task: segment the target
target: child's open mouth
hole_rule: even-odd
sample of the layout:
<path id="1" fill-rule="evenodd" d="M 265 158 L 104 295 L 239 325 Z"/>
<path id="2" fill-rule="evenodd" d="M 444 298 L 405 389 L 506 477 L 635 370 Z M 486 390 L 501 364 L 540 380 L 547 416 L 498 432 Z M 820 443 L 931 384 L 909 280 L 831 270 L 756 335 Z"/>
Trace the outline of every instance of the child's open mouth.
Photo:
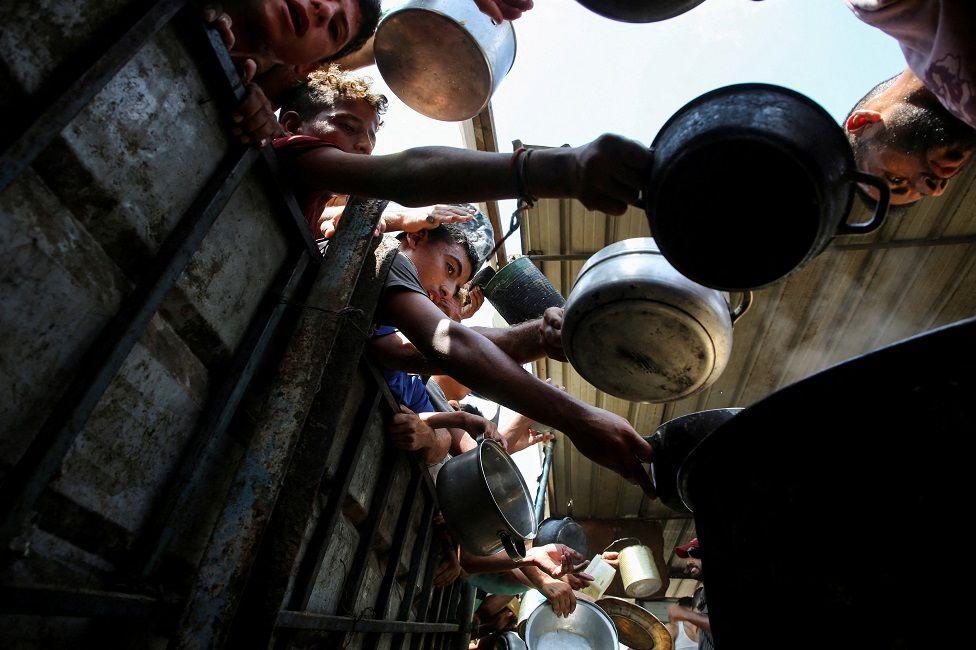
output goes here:
<path id="1" fill-rule="evenodd" d="M 291 23 L 295 33 L 299 37 L 303 36 L 308 31 L 309 25 L 309 19 L 304 6 L 296 0 L 285 0 L 286 5 Z"/>

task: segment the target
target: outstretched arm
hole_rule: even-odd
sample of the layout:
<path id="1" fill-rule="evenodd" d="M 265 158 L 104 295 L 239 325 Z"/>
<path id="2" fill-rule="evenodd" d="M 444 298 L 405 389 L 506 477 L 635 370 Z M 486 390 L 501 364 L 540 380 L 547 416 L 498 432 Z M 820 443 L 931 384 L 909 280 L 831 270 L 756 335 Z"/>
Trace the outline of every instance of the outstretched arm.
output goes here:
<path id="1" fill-rule="evenodd" d="M 519 365 L 548 356 L 557 360 L 564 360 L 560 336 L 563 309 L 553 308 L 546 312 L 544 318 L 531 321 L 507 328 L 475 327 L 471 328 L 489 340 Z M 374 338 L 370 343 L 370 353 L 373 359 L 384 368 L 425 375 L 446 374 L 443 368 L 426 357 L 403 335 Z"/>
<path id="2" fill-rule="evenodd" d="M 554 427 L 566 433 L 580 452 L 634 483 L 640 484 L 647 494 L 654 495 L 653 486 L 641 462 L 650 460 L 651 446 L 622 418 L 604 410 L 592 407 L 529 374 L 498 347 L 478 332 L 450 320 L 424 295 L 410 291 L 394 291 L 385 296 L 378 320 L 395 325 L 414 343 L 423 355 L 445 369 L 446 373 L 491 399 L 531 418 Z"/>
<path id="3" fill-rule="evenodd" d="M 321 147 L 307 150 L 294 158 L 293 172 L 296 182 L 309 189 L 350 195 L 391 199 L 404 206 L 418 207 L 438 203 L 475 202 L 519 197 L 516 168 L 525 163 L 524 182 L 528 193 L 539 198 L 556 197 L 578 198 L 588 209 L 620 214 L 637 201 L 651 163 L 650 151 L 639 143 L 612 135 L 604 135 L 581 147 L 532 150 L 532 155 L 514 166 L 512 155 L 446 147 L 420 147 L 389 155 L 378 156 L 347 153 L 333 147 Z"/>

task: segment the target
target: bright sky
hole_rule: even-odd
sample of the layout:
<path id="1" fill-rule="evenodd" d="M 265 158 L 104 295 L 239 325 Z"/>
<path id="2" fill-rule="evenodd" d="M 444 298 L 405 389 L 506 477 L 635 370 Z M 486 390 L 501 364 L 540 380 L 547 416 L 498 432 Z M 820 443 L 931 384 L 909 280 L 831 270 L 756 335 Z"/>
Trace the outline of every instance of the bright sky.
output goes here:
<path id="1" fill-rule="evenodd" d="M 615 22 L 593 14 L 572 0 L 536 0 L 536 7 L 515 22 L 518 48 L 515 64 L 492 99 L 499 150 L 510 151 L 512 139 L 538 145 L 582 144 L 605 132 L 619 133 L 649 145 L 667 118 L 688 101 L 709 90 L 733 83 L 754 81 L 782 85 L 804 93 L 824 106 L 840 122 L 851 108 L 875 83 L 894 75 L 906 66 L 896 41 L 858 21 L 841 0 L 707 0 L 690 12 L 666 22 L 638 25 Z M 366 71 L 392 102 L 374 154 L 389 153 L 420 145 L 462 146 L 459 125 L 426 119 L 397 101 L 373 68 Z M 533 493 L 539 465 L 536 451 L 515 455 Z M 492 311 L 488 302 L 474 320 L 489 324 Z M 502 202 L 503 227 L 515 202 Z M 509 251 L 518 251 L 517 236 L 510 239 Z"/>
<path id="2" fill-rule="evenodd" d="M 492 100 L 500 151 L 511 151 L 512 140 L 541 145 L 582 144 L 605 132 L 615 132 L 648 144 L 669 116 L 690 100 L 707 91 L 733 83 L 756 81 L 778 84 L 800 91 L 822 104 L 839 122 L 872 85 L 899 72 L 906 65 L 896 41 L 856 19 L 841 0 L 707 0 L 691 11 L 665 22 L 636 25 L 607 20 L 585 9 L 574 0 L 537 0 L 535 8 L 514 23 L 519 47 L 514 65 Z M 374 153 L 380 154 L 428 144 L 462 146 L 459 125 L 427 119 L 400 103 L 383 83 L 374 67 L 366 71 L 392 101 Z M 503 221 L 515 205 L 503 201 Z M 517 236 L 507 248 L 517 250 Z M 388 9 L 399 3 L 388 0 L 384 4 Z"/>

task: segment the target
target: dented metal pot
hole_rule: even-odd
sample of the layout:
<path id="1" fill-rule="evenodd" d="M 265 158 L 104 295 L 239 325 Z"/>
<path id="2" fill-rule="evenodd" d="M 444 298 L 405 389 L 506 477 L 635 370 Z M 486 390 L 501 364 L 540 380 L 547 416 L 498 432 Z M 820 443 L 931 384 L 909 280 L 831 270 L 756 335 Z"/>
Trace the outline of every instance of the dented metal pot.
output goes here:
<path id="1" fill-rule="evenodd" d="M 702 286 L 681 275 L 661 254 L 653 238 L 634 238 L 611 244 L 592 256 L 582 268 L 566 304 L 562 333 L 564 352 L 581 376 L 600 390 L 629 401 L 662 402 L 680 399 L 706 388 L 718 378 L 726 366 L 731 353 L 733 324 L 751 305 L 751 293 L 744 293 L 735 307 L 730 306 L 728 294 Z"/>
<path id="2" fill-rule="evenodd" d="M 385 16 L 378 26 L 374 41 L 375 60 L 381 75 L 390 88 L 404 103 L 425 116 L 444 121 L 462 121 L 474 117 L 486 107 L 493 94 L 514 63 L 516 51 L 515 33 L 510 20 L 497 25 L 472 2 L 457 2 L 450 0 L 411 0 Z"/>

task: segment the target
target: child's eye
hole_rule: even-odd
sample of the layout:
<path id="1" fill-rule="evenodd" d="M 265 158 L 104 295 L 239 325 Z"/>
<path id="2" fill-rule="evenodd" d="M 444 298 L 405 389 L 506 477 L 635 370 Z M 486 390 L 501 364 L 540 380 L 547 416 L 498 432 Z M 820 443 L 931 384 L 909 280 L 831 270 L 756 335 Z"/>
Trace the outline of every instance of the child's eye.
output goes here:
<path id="1" fill-rule="evenodd" d="M 347 134 L 353 134 L 355 130 L 353 127 L 347 124 L 342 124 L 341 127 Z"/>

